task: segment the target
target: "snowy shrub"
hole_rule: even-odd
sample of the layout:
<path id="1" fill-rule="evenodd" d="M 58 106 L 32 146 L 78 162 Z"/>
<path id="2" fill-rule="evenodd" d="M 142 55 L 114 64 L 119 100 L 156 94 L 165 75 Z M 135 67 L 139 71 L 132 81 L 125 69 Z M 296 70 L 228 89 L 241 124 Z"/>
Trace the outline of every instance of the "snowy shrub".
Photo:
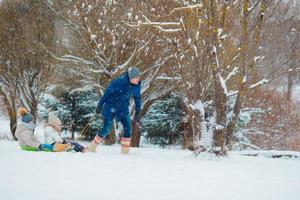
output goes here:
<path id="1" fill-rule="evenodd" d="M 93 87 L 84 87 L 71 90 L 64 90 L 56 88 L 56 90 L 52 90 L 53 95 L 49 94 L 45 94 L 39 107 L 39 115 L 42 119 L 46 119 L 48 117 L 47 113 L 47 109 L 52 108 L 52 109 L 60 119 L 62 122 L 63 129 L 69 131 L 74 134 L 76 132 L 81 133 L 88 123 L 91 122 L 89 128 L 84 133 L 84 138 L 87 139 L 93 138 L 96 133 L 101 127 L 101 123 L 102 123 L 99 119 L 99 117 L 91 121 L 90 120 L 94 117 L 94 113 L 99 97 L 96 91 Z"/>
<path id="2" fill-rule="evenodd" d="M 254 117 L 256 116 L 254 115 L 260 114 L 266 112 L 258 108 L 245 108 L 243 109 L 242 109 L 239 115 L 234 134 L 234 139 L 233 150 L 255 149 L 260 149 L 251 143 L 253 142 L 247 137 L 247 127 L 251 121 L 253 116 Z"/>
<path id="3" fill-rule="evenodd" d="M 145 139 L 149 142 L 153 144 L 157 144 L 163 147 L 167 145 L 174 145 L 182 143 L 182 139 L 183 131 L 181 126 L 181 122 L 183 115 L 179 99 L 174 93 L 164 99 L 156 102 L 153 106 L 151 106 L 148 112 L 142 120 L 143 127 L 141 132 L 145 133 Z"/>
<path id="4" fill-rule="evenodd" d="M 263 149 L 290 150 L 300 150 L 300 138 L 299 134 L 300 130 L 300 120 L 299 105 L 292 102 L 286 101 L 286 96 L 277 93 L 266 91 L 260 91 L 259 98 L 253 98 L 253 100 L 247 103 L 251 106 L 259 106 L 264 112 L 257 113 L 253 113 L 251 120 L 244 131 L 245 135 L 250 139 L 251 143 L 256 145 Z"/>

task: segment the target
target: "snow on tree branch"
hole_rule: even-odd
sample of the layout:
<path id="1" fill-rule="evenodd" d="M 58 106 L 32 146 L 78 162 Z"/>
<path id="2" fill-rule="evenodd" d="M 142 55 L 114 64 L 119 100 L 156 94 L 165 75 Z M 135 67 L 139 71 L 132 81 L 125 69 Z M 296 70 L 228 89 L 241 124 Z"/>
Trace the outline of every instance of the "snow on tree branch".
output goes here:
<path id="1" fill-rule="evenodd" d="M 79 57 L 78 57 L 71 55 L 64 55 L 60 58 L 58 58 L 58 60 L 65 61 L 71 61 L 77 63 L 88 65 L 94 66 L 94 67 L 96 66 L 95 63 L 92 62 Z"/>
<path id="2" fill-rule="evenodd" d="M 256 83 L 250 86 L 249 89 L 252 89 L 259 86 L 269 83 L 270 80 L 266 78 L 263 78 L 263 79 Z M 229 96 L 227 97 L 233 96 L 239 93 L 238 92 L 236 89 L 236 91 L 232 91 L 226 95 Z"/>
<path id="3" fill-rule="evenodd" d="M 219 75 L 220 82 L 222 87 L 224 91 L 225 96 L 227 93 L 227 87 L 225 81 L 219 72 L 218 76 Z"/>
<path id="4" fill-rule="evenodd" d="M 251 89 L 261 85 L 267 84 L 269 81 L 269 80 L 265 78 L 256 83 L 250 86 Z"/>
<path id="5" fill-rule="evenodd" d="M 169 13 L 171 14 L 175 14 L 173 13 L 183 11 L 190 10 L 200 8 L 204 7 L 203 6 L 203 4 L 201 3 L 193 5 L 183 7 L 175 8 Z"/>
<path id="6" fill-rule="evenodd" d="M 192 110 L 200 112 L 203 119 L 204 119 L 204 118 L 205 113 L 204 106 L 201 100 L 197 100 L 195 104 L 190 104 L 189 106 Z"/>
<path id="7" fill-rule="evenodd" d="M 226 83 L 230 78 L 238 73 L 239 69 L 238 67 L 234 67 L 234 68 L 228 75 L 225 80 Z"/>
<path id="8" fill-rule="evenodd" d="M 182 80 L 182 78 L 180 77 L 169 77 L 161 75 L 162 76 L 159 76 L 155 79 L 158 80 Z"/>
<path id="9" fill-rule="evenodd" d="M 161 31 L 163 32 L 167 32 L 170 33 L 182 31 L 182 29 L 180 28 L 163 28 L 159 25 L 155 25 L 154 27 L 155 27 Z M 141 16 L 144 18 L 145 18 L 146 22 L 149 23 L 154 23 L 152 22 L 144 15 Z M 169 26 L 171 25 L 170 23 L 172 23 L 172 24 L 172 26 L 173 24 L 174 26 L 173 22 L 164 22 L 165 24 L 165 26 Z M 176 24 L 175 25 L 181 25 L 180 24 L 180 23 Z M 158 22 L 153 22 L 156 23 Z"/>
<path id="10" fill-rule="evenodd" d="M 160 26 L 154 26 L 157 28 L 161 31 L 163 32 L 172 33 L 179 32 L 183 30 L 181 28 L 173 29 L 165 29 Z"/>
<path id="11" fill-rule="evenodd" d="M 133 59 L 135 57 L 137 50 L 137 48 L 135 48 L 134 52 L 132 54 L 123 64 L 116 66 L 113 72 L 112 73 L 113 75 L 117 74 L 119 70 L 124 70 L 129 64 Z"/>
<path id="12" fill-rule="evenodd" d="M 125 24 L 131 27 L 150 26 L 148 25 L 153 26 L 181 26 L 181 23 L 179 22 L 143 22 L 139 20 L 137 23 L 138 24 L 131 24 L 127 23 Z"/>

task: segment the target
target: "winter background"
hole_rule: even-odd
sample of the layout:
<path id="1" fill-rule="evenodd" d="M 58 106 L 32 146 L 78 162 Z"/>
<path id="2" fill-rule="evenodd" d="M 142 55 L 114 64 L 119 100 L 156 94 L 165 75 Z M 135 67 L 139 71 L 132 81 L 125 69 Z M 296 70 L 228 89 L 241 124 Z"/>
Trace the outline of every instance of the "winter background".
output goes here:
<path id="1" fill-rule="evenodd" d="M 275 200 L 298 200 L 300 196 L 300 83 L 299 77 L 300 65 L 300 6 L 298 0 L 236 0 L 228 1 L 208 0 L 123 1 L 109 0 L 0 0 L 0 200 L 81 199 L 174 199 Z M 50 107 L 62 121 L 62 137 L 69 137 L 87 146 L 102 126 L 102 118 L 94 116 L 94 111 L 104 89 L 111 80 L 124 72 L 131 66 L 137 66 L 142 72 L 142 112 L 138 124 L 133 124 L 133 137 L 129 156 L 120 154 L 119 141 L 123 131 L 119 123 L 115 122 L 113 130 L 103 145 L 98 148 L 96 153 L 52 152 L 36 152 L 22 151 L 14 137 L 15 125 L 21 122 L 17 111 L 19 107 L 26 107 L 34 115 L 36 122 L 35 138 L 44 143 L 43 127 Z M 134 105 L 132 101 L 130 107 L 132 117 L 134 114 Z M 199 145 L 206 148 L 202 153 L 198 151 Z"/>

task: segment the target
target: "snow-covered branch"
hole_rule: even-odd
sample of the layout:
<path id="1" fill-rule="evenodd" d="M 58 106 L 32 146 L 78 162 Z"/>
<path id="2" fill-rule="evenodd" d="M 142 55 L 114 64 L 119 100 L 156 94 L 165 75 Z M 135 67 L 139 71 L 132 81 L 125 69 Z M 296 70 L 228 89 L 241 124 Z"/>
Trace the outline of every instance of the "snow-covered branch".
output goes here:
<path id="1" fill-rule="evenodd" d="M 230 78 L 238 73 L 239 69 L 238 67 L 234 67 L 234 68 L 228 75 L 225 80 L 226 83 L 228 80 L 230 80 Z"/>
<path id="2" fill-rule="evenodd" d="M 204 7 L 203 6 L 203 4 L 201 3 L 193 5 L 183 7 L 175 8 L 169 13 L 171 14 L 175 14 L 173 13 L 183 11 L 190 10 L 200 8 Z"/>
<path id="3" fill-rule="evenodd" d="M 129 23 L 124 23 L 130 27 L 135 27 L 148 26 L 152 26 L 163 32 L 173 33 L 176 32 L 182 31 L 182 26 L 180 22 L 154 22 L 150 21 L 147 17 L 143 15 L 146 21 L 144 22 L 143 22 L 139 20 L 136 25 L 136 22 L 135 24 Z M 177 28 L 163 28 L 163 26 L 174 27 L 174 26 Z"/>
<path id="4" fill-rule="evenodd" d="M 204 119 L 205 112 L 204 110 L 204 106 L 201 100 L 197 100 L 195 104 L 190 104 L 189 106 L 192 110 L 197 111 L 201 113 L 201 117 Z"/>
<path id="5" fill-rule="evenodd" d="M 96 67 L 95 63 L 92 62 L 88 60 L 86 60 L 82 58 L 76 56 L 70 55 L 64 55 L 60 58 L 57 57 L 55 58 L 61 61 L 70 61 L 75 63 L 80 64 L 88 65 Z"/>
<path id="6" fill-rule="evenodd" d="M 159 76 L 155 79 L 158 80 L 173 80 L 171 81 L 176 80 L 177 81 L 178 80 L 182 80 L 182 78 L 180 77 L 171 77 L 163 76 Z"/>
<path id="7" fill-rule="evenodd" d="M 219 72 L 218 76 L 219 75 L 220 82 L 222 87 L 224 91 L 224 94 L 227 94 L 227 88 L 225 80 L 223 78 Z"/>
<path id="8" fill-rule="evenodd" d="M 270 82 L 270 80 L 266 78 L 263 78 L 263 79 L 254 84 L 253 83 L 250 87 L 249 85 L 249 89 L 252 89 L 262 85 L 264 85 Z M 233 96 L 238 94 L 238 93 L 237 89 L 236 91 L 232 91 L 227 94 L 227 97 Z"/>
<path id="9" fill-rule="evenodd" d="M 137 24 L 131 24 L 127 23 L 125 24 L 131 27 L 149 26 L 181 26 L 181 23 L 179 22 L 146 22 L 138 21 Z"/>
<path id="10" fill-rule="evenodd" d="M 115 67 L 114 71 L 112 72 L 112 76 L 113 75 L 117 74 L 119 70 L 123 70 L 127 68 L 130 62 L 132 61 L 136 54 L 137 50 L 137 48 L 135 48 L 134 52 L 132 54 L 124 63 L 119 65 Z"/>
<path id="11" fill-rule="evenodd" d="M 269 80 L 265 78 L 256 83 L 250 86 L 249 88 L 253 89 L 254 88 L 258 86 L 260 86 L 268 83 L 269 81 Z"/>
<path id="12" fill-rule="evenodd" d="M 261 0 L 258 0 L 253 6 L 248 8 L 248 12 L 250 13 L 256 8 L 258 8 L 256 7 L 260 4 Z"/>
<path id="13" fill-rule="evenodd" d="M 171 29 L 167 29 L 163 28 L 160 26 L 154 26 L 157 28 L 161 31 L 163 32 L 172 33 L 179 32 L 183 30 L 181 28 Z"/>

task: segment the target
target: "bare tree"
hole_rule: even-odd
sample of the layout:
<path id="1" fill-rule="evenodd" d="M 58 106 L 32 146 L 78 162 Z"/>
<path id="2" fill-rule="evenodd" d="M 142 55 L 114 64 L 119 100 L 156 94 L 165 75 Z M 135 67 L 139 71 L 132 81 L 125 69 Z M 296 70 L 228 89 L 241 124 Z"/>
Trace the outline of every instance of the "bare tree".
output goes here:
<path id="1" fill-rule="evenodd" d="M 52 4 L 48 3 L 48 7 L 72 30 L 71 35 L 72 39 L 76 41 L 75 48 L 65 48 L 61 55 L 57 55 L 53 53 L 53 57 L 62 62 L 70 62 L 76 65 L 72 66 L 82 75 L 84 83 L 91 84 L 99 88 L 100 93 L 102 93 L 106 85 L 114 78 L 127 70 L 130 66 L 136 66 L 140 68 L 142 72 L 143 82 L 143 103 L 140 118 L 145 114 L 154 101 L 168 94 L 175 86 L 171 84 L 162 84 L 164 82 L 168 82 L 168 80 L 157 80 L 161 82 L 160 84 L 153 83 L 167 71 L 172 69 L 168 68 L 173 57 L 166 56 L 168 48 L 168 42 L 162 40 L 153 33 L 146 30 L 134 30 L 127 26 L 124 22 L 133 21 L 142 17 L 142 13 L 152 12 L 150 7 L 157 3 L 151 2 L 147 3 L 134 0 L 121 2 L 117 1 L 85 1 L 81 0 L 76 2 L 56 1 Z M 133 124 L 133 133 L 132 146 L 138 146 L 140 137 L 138 124 Z M 159 2 L 166 9 L 165 2 Z M 163 9 L 155 12 L 164 13 Z"/>
<path id="2" fill-rule="evenodd" d="M 16 139 L 15 135 L 17 120 L 17 99 L 18 101 L 17 92 L 17 87 L 19 78 L 20 64 L 18 61 L 19 57 L 23 52 L 19 50 L 24 46 L 23 38 L 21 37 L 22 31 L 20 23 L 16 23 L 21 16 L 19 12 L 15 11 L 19 9 L 19 4 L 14 1 L 2 1 L 0 8 L 0 47 L 1 45 L 0 52 L 0 95 L 4 98 L 4 102 L 6 110 L 10 120 L 10 129 L 14 139 Z"/>
<path id="3" fill-rule="evenodd" d="M 21 3 L 20 5 L 22 17 L 21 27 L 22 27 L 25 46 L 23 50 L 24 52 L 22 56 L 19 56 L 20 67 L 19 76 L 20 74 L 18 89 L 20 95 L 20 99 L 23 105 L 29 109 L 36 120 L 37 107 L 42 96 L 47 86 L 48 81 L 53 71 L 53 62 L 48 51 L 55 47 L 54 34 L 54 17 L 51 11 L 47 8 L 46 4 L 41 1 L 30 0 Z"/>
<path id="4" fill-rule="evenodd" d="M 262 29 L 266 16 L 268 17 L 278 2 L 264 0 L 252 1 L 202 1 L 198 3 L 190 3 L 186 2 L 180 7 L 175 8 L 167 15 L 159 17 L 154 20 L 144 17 L 145 20 L 130 24 L 131 27 L 141 28 L 142 27 L 150 27 L 166 34 L 174 41 L 177 51 L 172 51 L 177 61 L 180 77 L 184 84 L 183 92 L 187 98 L 186 106 L 187 110 L 194 110 L 196 103 L 212 100 L 215 107 L 214 136 L 214 142 L 212 151 L 222 154 L 226 154 L 225 142 L 230 147 L 232 137 L 245 96 L 252 89 L 268 82 L 266 79 L 258 80 L 251 77 L 258 73 L 255 67 L 261 35 Z M 191 124 L 193 135 L 198 139 L 201 134 L 201 123 L 204 111 L 198 113 L 188 112 L 188 120 Z M 233 100 L 233 104 L 228 107 L 229 102 Z M 206 109 L 198 104 L 197 108 L 201 108 Z"/>
<path id="5" fill-rule="evenodd" d="M 33 0 L 28 1 L 6 1 L 2 2 L 0 20 L 3 27 L 1 30 L 1 41 L 2 45 L 0 57 L 1 61 L 1 81 L 2 85 L 1 89 L 1 93 L 4 97 L 6 103 L 6 107 L 11 120 L 11 129 L 14 136 L 16 120 L 16 99 L 19 99 L 24 106 L 31 111 L 36 120 L 37 104 L 46 87 L 49 76 L 50 78 L 52 65 L 51 63 L 49 54 L 44 50 L 45 45 L 49 50 L 53 45 L 53 17 L 43 2 L 37 2 Z"/>

